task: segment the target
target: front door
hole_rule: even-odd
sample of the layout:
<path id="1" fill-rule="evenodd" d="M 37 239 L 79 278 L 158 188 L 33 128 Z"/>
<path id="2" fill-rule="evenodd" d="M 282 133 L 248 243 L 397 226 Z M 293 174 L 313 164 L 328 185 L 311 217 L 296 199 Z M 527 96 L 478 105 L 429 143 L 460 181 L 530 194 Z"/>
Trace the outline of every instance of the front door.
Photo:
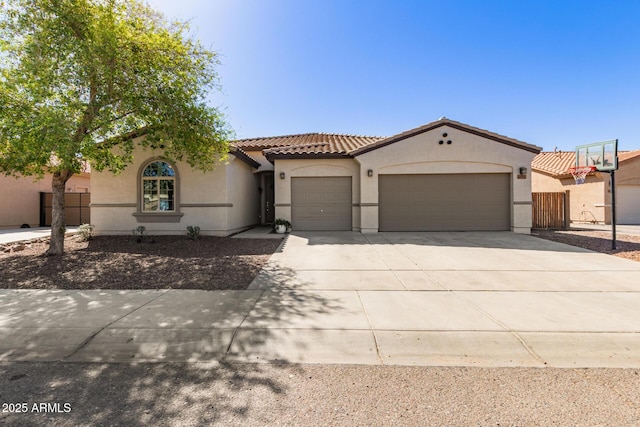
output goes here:
<path id="1" fill-rule="evenodd" d="M 265 203 L 265 223 L 273 223 L 275 219 L 275 210 L 274 203 L 275 205 L 274 186 L 274 172 L 264 173 Z"/>

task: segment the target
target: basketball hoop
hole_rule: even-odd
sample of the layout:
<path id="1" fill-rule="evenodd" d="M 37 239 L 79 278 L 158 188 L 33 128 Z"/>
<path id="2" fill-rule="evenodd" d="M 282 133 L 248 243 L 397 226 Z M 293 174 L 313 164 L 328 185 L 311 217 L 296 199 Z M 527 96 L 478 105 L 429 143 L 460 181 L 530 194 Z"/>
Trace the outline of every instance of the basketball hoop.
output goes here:
<path id="1" fill-rule="evenodd" d="M 578 166 L 569 168 L 569 171 L 574 178 L 576 184 L 583 184 L 585 181 L 587 175 L 592 172 L 596 171 L 596 166 Z"/>

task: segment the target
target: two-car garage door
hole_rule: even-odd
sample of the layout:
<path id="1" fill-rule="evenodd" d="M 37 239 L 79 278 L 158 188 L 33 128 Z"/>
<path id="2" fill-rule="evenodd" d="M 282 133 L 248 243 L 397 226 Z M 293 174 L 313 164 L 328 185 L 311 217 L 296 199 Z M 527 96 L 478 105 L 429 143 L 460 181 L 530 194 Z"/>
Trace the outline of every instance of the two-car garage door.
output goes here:
<path id="1" fill-rule="evenodd" d="M 379 175 L 379 231 L 433 231 L 510 230 L 510 175 L 502 173 L 488 173 L 484 174 L 433 174 L 411 175 Z"/>

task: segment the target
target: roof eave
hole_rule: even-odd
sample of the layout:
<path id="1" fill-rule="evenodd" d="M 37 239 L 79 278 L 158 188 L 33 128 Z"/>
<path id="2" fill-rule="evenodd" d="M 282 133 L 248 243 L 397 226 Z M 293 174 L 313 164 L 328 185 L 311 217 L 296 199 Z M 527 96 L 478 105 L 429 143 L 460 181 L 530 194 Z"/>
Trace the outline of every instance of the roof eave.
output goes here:
<path id="1" fill-rule="evenodd" d="M 241 149 L 234 146 L 229 146 L 229 153 L 233 155 L 253 168 L 257 169 L 262 165 L 254 159 Z"/>

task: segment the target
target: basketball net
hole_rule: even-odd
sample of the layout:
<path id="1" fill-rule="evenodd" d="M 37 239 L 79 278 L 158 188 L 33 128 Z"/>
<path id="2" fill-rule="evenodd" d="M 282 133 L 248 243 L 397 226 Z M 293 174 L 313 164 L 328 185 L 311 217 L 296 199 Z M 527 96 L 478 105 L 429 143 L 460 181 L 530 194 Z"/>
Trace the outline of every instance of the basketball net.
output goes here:
<path id="1" fill-rule="evenodd" d="M 569 168 L 569 171 L 574 178 L 576 184 L 583 184 L 585 181 L 587 175 L 592 172 L 596 170 L 596 166 L 578 166 Z"/>

